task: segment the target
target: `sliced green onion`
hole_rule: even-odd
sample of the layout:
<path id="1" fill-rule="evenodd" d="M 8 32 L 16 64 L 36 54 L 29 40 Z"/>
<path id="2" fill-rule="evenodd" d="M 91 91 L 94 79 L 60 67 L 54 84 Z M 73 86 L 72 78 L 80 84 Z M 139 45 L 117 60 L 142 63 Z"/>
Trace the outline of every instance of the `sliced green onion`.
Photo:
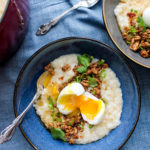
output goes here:
<path id="1" fill-rule="evenodd" d="M 126 41 L 126 42 L 129 46 L 131 43 L 130 41 Z"/>
<path id="2" fill-rule="evenodd" d="M 48 99 L 49 103 L 48 106 L 52 111 L 54 108 L 53 104 L 54 106 L 52 98 L 49 96 Z"/>
<path id="3" fill-rule="evenodd" d="M 77 125 L 83 129 L 85 128 L 80 124 Z"/>
<path id="4" fill-rule="evenodd" d="M 56 115 L 54 111 L 52 113 L 52 122 L 54 122 L 56 117 Z"/>
<path id="5" fill-rule="evenodd" d="M 101 98 L 101 99 L 106 105 L 108 102 L 105 98 Z"/>
<path id="6" fill-rule="evenodd" d="M 54 108 L 53 104 L 51 103 L 48 104 L 49 109 L 53 110 Z"/>
<path id="7" fill-rule="evenodd" d="M 103 60 L 102 58 L 98 63 L 98 65 L 103 65 L 105 62 L 104 58 Z"/>
<path id="8" fill-rule="evenodd" d="M 60 117 L 61 116 L 63 115 L 59 112 L 57 112 L 56 116 Z"/>
<path id="9" fill-rule="evenodd" d="M 95 89 L 94 91 L 93 89 L 92 94 L 95 95 L 96 93 Z"/>
<path id="10" fill-rule="evenodd" d="M 90 56 L 91 61 L 95 58 L 92 56 Z"/>
<path id="11" fill-rule="evenodd" d="M 48 101 L 52 101 L 52 99 L 49 95 L 48 100 Z"/>
<path id="12" fill-rule="evenodd" d="M 62 122 L 62 119 L 60 118 L 56 118 L 57 123 L 58 122 Z"/>
<path id="13" fill-rule="evenodd" d="M 138 47 L 142 50 L 144 49 L 142 46 Z"/>
<path id="14" fill-rule="evenodd" d="M 80 83 L 81 81 L 81 76 L 77 76 L 75 79 L 75 83 L 76 82 Z"/>
<path id="15" fill-rule="evenodd" d="M 92 77 L 88 76 L 88 81 L 91 88 L 93 88 L 97 86 L 98 84 L 95 77 Z"/>
<path id="16" fill-rule="evenodd" d="M 89 124 L 89 127 L 90 129 L 93 128 L 94 125 Z"/>
<path id="17" fill-rule="evenodd" d="M 71 126 L 74 124 L 74 120 L 72 119 L 69 123 L 68 125 Z"/>
<path id="18" fill-rule="evenodd" d="M 50 129 L 52 137 L 55 139 L 60 139 L 64 141 L 66 141 L 65 136 L 65 134 L 63 130 L 59 128 L 56 128 L 56 129 L 52 127 Z"/>
<path id="19" fill-rule="evenodd" d="M 103 80 L 106 76 L 106 72 L 105 69 L 104 69 L 100 71 L 100 76 Z"/>

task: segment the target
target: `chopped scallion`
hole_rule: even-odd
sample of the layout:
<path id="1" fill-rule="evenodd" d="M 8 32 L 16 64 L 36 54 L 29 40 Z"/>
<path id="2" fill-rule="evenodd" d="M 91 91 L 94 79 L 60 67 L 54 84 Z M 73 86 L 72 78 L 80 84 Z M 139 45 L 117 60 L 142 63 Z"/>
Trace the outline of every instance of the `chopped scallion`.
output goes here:
<path id="1" fill-rule="evenodd" d="M 74 120 L 73 119 L 67 124 L 70 126 L 72 126 L 74 124 Z"/>
<path id="2" fill-rule="evenodd" d="M 57 123 L 58 122 L 62 122 L 62 119 L 60 118 L 56 118 Z"/>
<path id="3" fill-rule="evenodd" d="M 94 125 L 89 124 L 89 127 L 90 129 L 93 128 Z"/>
<path id="4" fill-rule="evenodd" d="M 85 128 L 80 124 L 77 125 L 83 129 Z"/>
<path id="5" fill-rule="evenodd" d="M 104 58 L 103 60 L 102 58 L 98 63 L 98 65 L 103 65 L 105 62 Z"/>
<path id="6" fill-rule="evenodd" d="M 100 78 L 104 79 L 106 77 L 106 73 L 105 69 L 104 69 L 100 71 Z"/>

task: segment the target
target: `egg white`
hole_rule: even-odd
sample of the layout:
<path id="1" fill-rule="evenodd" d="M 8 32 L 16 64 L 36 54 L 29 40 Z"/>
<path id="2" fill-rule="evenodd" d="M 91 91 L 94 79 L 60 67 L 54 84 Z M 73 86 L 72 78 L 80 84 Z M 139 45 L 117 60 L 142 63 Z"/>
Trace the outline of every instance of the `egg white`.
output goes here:
<path id="1" fill-rule="evenodd" d="M 96 101 L 100 101 L 99 99 L 94 96 L 90 93 L 89 92 L 85 92 L 84 88 L 83 87 L 80 83 L 72 83 L 70 84 L 63 89 L 58 97 L 57 102 L 57 107 L 62 114 L 67 115 L 71 113 L 72 112 L 74 111 L 72 110 L 67 110 L 66 111 L 65 106 L 64 104 L 60 104 L 59 101 L 60 100 L 62 96 L 70 95 L 74 95 L 78 96 L 83 95 L 86 97 Z M 86 117 L 86 115 L 81 112 L 81 114 L 84 120 L 86 121 L 90 124 L 95 125 L 99 123 L 103 118 L 103 117 L 105 110 L 105 105 L 102 101 L 102 107 L 96 116 L 95 116 L 93 120 L 90 120 L 90 119 Z"/>
<path id="2" fill-rule="evenodd" d="M 97 101 L 101 101 L 102 102 L 102 106 L 100 110 L 96 116 L 95 116 L 93 120 L 87 119 L 89 118 L 85 117 L 87 116 L 82 113 L 81 114 L 84 120 L 88 122 L 90 124 L 94 125 L 98 124 L 102 121 L 105 111 L 105 104 L 103 103 L 104 102 L 94 96 L 90 93 L 89 92 L 85 92 L 84 95 L 85 96 L 93 100 Z"/>
<path id="3" fill-rule="evenodd" d="M 149 7 L 145 9 L 143 13 L 143 19 L 146 25 L 150 26 L 150 7 Z"/>
<path id="4" fill-rule="evenodd" d="M 85 91 L 83 87 L 80 83 L 71 83 L 63 89 L 58 97 L 57 102 L 57 107 L 61 113 L 67 115 L 71 113 L 73 111 L 71 110 L 69 111 L 63 108 L 66 107 L 64 105 L 59 103 L 59 99 L 60 100 L 62 96 L 69 95 L 78 95 L 76 96 L 82 95 Z"/>

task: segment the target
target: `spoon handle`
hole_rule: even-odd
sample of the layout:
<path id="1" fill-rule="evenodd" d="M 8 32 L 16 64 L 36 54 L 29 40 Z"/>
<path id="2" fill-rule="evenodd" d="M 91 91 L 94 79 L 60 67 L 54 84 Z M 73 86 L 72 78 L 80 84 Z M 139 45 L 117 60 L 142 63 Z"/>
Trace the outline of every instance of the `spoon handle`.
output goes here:
<path id="1" fill-rule="evenodd" d="M 40 95 L 40 93 L 38 90 L 37 92 L 34 96 L 32 100 L 26 108 L 18 117 L 14 119 L 12 123 L 3 130 L 0 135 L 0 144 L 2 144 L 10 140 L 12 137 L 14 133 L 16 128 L 22 121 L 26 113 L 31 107 L 33 105 L 34 101 L 38 99 Z"/>
<path id="2" fill-rule="evenodd" d="M 44 24 L 40 26 L 36 33 L 37 36 L 44 35 L 55 25 L 56 25 L 59 20 L 67 14 L 72 11 L 76 9 L 81 6 L 81 5 L 80 1 L 79 3 L 75 5 L 71 8 L 63 13 L 59 16 L 58 16 L 50 21 L 50 22 Z"/>

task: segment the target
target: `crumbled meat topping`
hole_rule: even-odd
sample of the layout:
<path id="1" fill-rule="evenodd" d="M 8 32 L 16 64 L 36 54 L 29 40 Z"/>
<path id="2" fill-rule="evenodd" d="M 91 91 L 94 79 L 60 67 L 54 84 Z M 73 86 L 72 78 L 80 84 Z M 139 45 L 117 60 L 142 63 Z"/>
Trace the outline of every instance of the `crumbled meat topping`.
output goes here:
<path id="1" fill-rule="evenodd" d="M 106 76 L 105 75 L 101 76 L 101 73 L 104 73 L 105 69 L 108 68 L 108 64 L 105 63 L 105 60 L 102 59 L 95 62 L 92 62 L 92 58 L 87 64 L 88 65 L 85 71 L 81 73 L 78 69 L 79 68 L 83 66 L 83 64 L 78 63 L 73 69 L 75 75 L 70 79 L 69 78 L 68 82 L 63 82 L 59 87 L 59 92 L 69 83 L 73 82 L 77 82 L 81 83 L 86 91 L 88 91 L 98 98 L 101 98 L 101 87 L 102 83 L 101 79 Z M 59 113 L 58 109 L 56 106 L 56 102 L 54 103 L 50 103 L 53 104 L 53 109 L 51 114 L 52 118 L 52 123 L 49 124 L 50 129 L 51 127 L 55 129 L 59 128 L 60 129 L 65 133 L 65 138 L 70 144 L 74 144 L 76 139 L 81 138 L 83 138 L 82 134 L 79 138 L 79 132 L 83 132 L 86 121 L 84 121 L 80 112 L 81 111 L 77 111 L 73 116 L 72 114 L 66 115 Z M 54 70 L 51 66 L 50 64 L 45 67 L 45 70 L 49 71 L 52 74 L 54 74 Z M 63 72 L 67 71 L 71 69 L 70 65 L 64 65 L 62 68 Z M 59 80 L 63 80 L 64 76 L 63 76 L 59 78 Z"/>
<path id="2" fill-rule="evenodd" d="M 131 10 L 133 11 L 127 14 L 127 15 L 129 18 L 130 27 L 128 29 L 126 26 L 125 31 L 126 32 L 122 33 L 123 39 L 128 43 L 126 44 L 130 45 L 130 49 L 135 52 L 138 52 L 141 56 L 145 58 L 150 57 L 150 28 L 145 24 L 143 19 L 141 18 L 143 17 L 138 17 L 137 15 L 137 11 L 135 10 Z"/>
<path id="3" fill-rule="evenodd" d="M 62 71 L 67 72 L 65 71 L 70 71 L 71 70 L 71 66 L 68 64 L 67 64 L 62 67 Z"/>
<path id="4" fill-rule="evenodd" d="M 67 84 L 67 82 L 65 82 L 63 83 L 59 86 L 59 93 Z"/>
<path id="5" fill-rule="evenodd" d="M 146 30 L 144 33 L 142 29 L 141 31 L 141 26 L 140 28 L 138 27 L 136 28 L 135 28 L 137 32 L 135 33 L 137 34 L 130 36 L 132 35 L 127 34 L 128 31 L 124 33 L 123 32 L 123 37 L 130 46 L 130 49 L 134 51 L 138 52 L 142 55 L 141 56 L 145 58 L 150 57 L 150 50 L 149 52 L 150 48 L 150 29 L 146 29 Z"/>
<path id="6" fill-rule="evenodd" d="M 49 125 L 50 127 L 59 128 L 63 130 L 65 134 L 65 138 L 67 139 L 70 144 L 74 144 L 76 138 L 77 139 L 79 138 L 78 134 L 79 132 L 83 132 L 84 128 L 83 130 L 85 123 L 85 122 L 82 117 L 80 112 L 79 114 L 78 112 L 78 114 L 74 116 L 66 115 L 67 116 L 63 115 L 63 120 L 62 122 L 58 122 L 50 123 Z M 56 118 L 55 121 L 57 120 Z M 82 126 L 83 128 L 80 127 Z M 61 116 L 60 117 L 61 119 Z"/>
<path id="7" fill-rule="evenodd" d="M 63 80 L 64 78 L 64 76 L 62 76 L 58 78 L 60 79 L 58 80 Z"/>
<path id="8" fill-rule="evenodd" d="M 49 65 L 45 66 L 45 70 L 47 71 L 52 75 L 54 75 L 55 74 L 54 69 L 51 65 L 52 64 L 47 64 Z"/>
<path id="9" fill-rule="evenodd" d="M 101 70 L 108 68 L 108 64 L 105 63 L 101 65 L 97 64 L 100 62 L 99 61 L 95 62 L 91 62 L 88 68 L 87 69 L 86 73 L 82 74 L 81 74 L 77 72 L 77 68 L 78 68 L 82 65 L 78 65 L 73 68 L 73 70 L 75 73 L 75 77 L 74 76 L 72 80 L 76 80 L 74 79 L 78 77 L 81 77 L 81 82 L 80 82 L 83 86 L 86 89 L 84 90 L 88 90 L 90 86 L 88 77 L 91 76 L 96 80 L 96 86 L 89 90 L 89 92 L 96 96 L 97 98 L 101 98 L 101 91 L 100 93 L 101 85 L 101 80 L 99 75 Z"/>
<path id="10" fill-rule="evenodd" d="M 91 62 L 88 68 L 87 69 L 86 73 L 82 74 L 81 74 L 77 71 L 77 67 L 78 69 L 81 65 L 79 64 L 73 68 L 73 70 L 75 74 L 72 78 L 67 81 L 69 82 L 65 82 L 59 86 L 59 92 L 69 83 L 74 82 L 72 81 L 77 81 L 75 80 L 79 77 L 81 81 L 79 82 L 82 84 L 86 91 L 88 91 L 88 90 L 90 87 L 89 81 L 88 78 L 89 76 L 93 76 L 93 77 L 96 81 L 96 86 L 89 90 L 90 94 L 91 93 L 97 97 L 97 98 L 101 98 L 101 91 L 100 93 L 101 85 L 101 80 L 99 75 L 100 71 L 105 69 L 108 68 L 108 64 L 105 63 L 101 65 L 98 64 L 99 61 L 95 62 Z"/>

